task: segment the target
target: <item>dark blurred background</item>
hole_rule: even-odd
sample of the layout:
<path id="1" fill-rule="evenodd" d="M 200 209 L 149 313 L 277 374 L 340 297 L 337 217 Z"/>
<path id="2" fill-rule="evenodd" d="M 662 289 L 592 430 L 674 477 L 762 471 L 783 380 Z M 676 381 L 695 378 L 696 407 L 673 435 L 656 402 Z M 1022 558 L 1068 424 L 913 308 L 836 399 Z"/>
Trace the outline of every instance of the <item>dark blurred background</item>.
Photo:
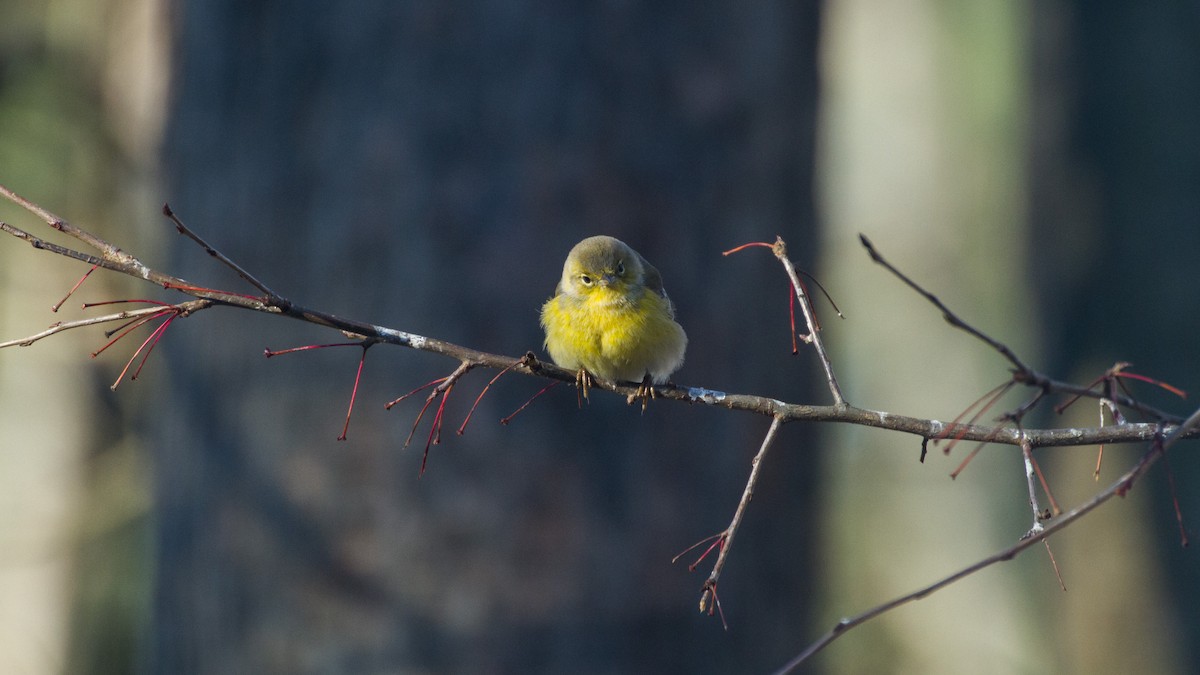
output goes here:
<path id="1" fill-rule="evenodd" d="M 1198 233 L 1200 14 L 1194 4 L 897 2 L 495 3 L 80 1 L 0 3 L 0 181 L 160 267 L 203 285 L 240 290 L 239 280 L 162 222 L 161 203 L 287 298 L 331 312 L 512 356 L 541 348 L 537 317 L 572 243 L 597 232 L 624 238 L 661 270 L 691 343 L 678 383 L 826 404 L 811 352 L 790 356 L 784 275 L 762 250 L 721 258 L 728 247 L 783 235 L 799 265 L 817 273 L 850 318 L 821 309 L 838 373 L 852 404 L 946 420 L 1007 376 L 1002 362 L 868 262 L 856 243 L 858 231 L 969 319 L 1053 375 L 1086 383 L 1117 360 L 1191 391 L 1200 379 L 1192 354 Z M 918 441 L 876 431 L 785 426 L 719 587 L 728 627 L 695 611 L 704 572 L 669 563 L 677 552 L 728 524 L 767 420 L 705 407 L 653 402 L 645 414 L 604 393 L 580 409 L 570 388 L 556 387 L 507 426 L 496 424 L 543 385 L 512 375 L 492 386 L 462 437 L 453 433 L 491 373 L 470 373 L 449 398 L 444 434 L 417 478 L 430 414 L 404 449 L 421 396 L 385 412 L 383 403 L 453 370 L 452 360 L 383 346 L 370 351 L 348 441 L 338 441 L 360 350 L 330 349 L 265 360 L 261 350 L 340 340 L 327 330 L 229 310 L 174 323 L 137 381 L 109 390 L 134 341 L 89 360 L 103 336 L 79 332 L 0 356 L 0 595 L 0 671 L 85 673 L 770 672 L 838 619 L 925 584 L 1009 544 L 1029 527 L 1021 463 L 1011 447 L 987 448 L 956 482 L 946 478 L 968 448 L 917 463 Z M 1034 551 L 845 635 L 803 672 L 1190 673 L 1200 668 L 1200 565 L 1179 543 L 1164 471 L 1158 468 L 1130 494 L 1052 541 L 1069 592 L 1061 592 L 1043 551 Z M 0 246 L 0 340 L 27 335 L 80 311 L 45 314 L 84 269 L 11 242 Z M 1115 478 L 1142 449 L 1109 447 L 1100 483 L 1092 481 L 1093 448 L 1039 451 L 1060 502 L 1076 505 Z M 1200 518 L 1200 462 L 1188 446 L 1170 458 L 1185 517 Z M 79 300 L 170 295 L 101 273 L 81 290 Z M 1096 408 L 1080 404 L 1063 418 L 1041 417 L 1036 424 L 1096 425 Z M 1189 407 L 1138 384 L 1134 391 L 1180 413 Z M 6 204 L 0 216 L 31 230 L 39 225 Z"/>

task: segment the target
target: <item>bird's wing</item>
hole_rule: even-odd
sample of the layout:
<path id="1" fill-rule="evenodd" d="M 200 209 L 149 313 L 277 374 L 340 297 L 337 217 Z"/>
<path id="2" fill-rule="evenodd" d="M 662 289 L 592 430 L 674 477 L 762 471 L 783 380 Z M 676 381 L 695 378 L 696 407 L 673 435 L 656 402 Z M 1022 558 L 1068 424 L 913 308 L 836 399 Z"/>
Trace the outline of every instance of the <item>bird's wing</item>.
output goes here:
<path id="1" fill-rule="evenodd" d="M 667 297 L 662 281 L 661 275 L 657 269 L 647 261 L 638 253 L 639 259 L 643 268 L 643 284 L 648 288 L 662 297 Z"/>
<path id="2" fill-rule="evenodd" d="M 643 282 L 644 286 L 666 300 L 668 313 L 671 319 L 675 319 L 675 309 L 673 303 L 670 299 L 663 285 L 661 275 L 657 269 L 647 261 L 639 253 L 638 255 L 643 268 Z"/>

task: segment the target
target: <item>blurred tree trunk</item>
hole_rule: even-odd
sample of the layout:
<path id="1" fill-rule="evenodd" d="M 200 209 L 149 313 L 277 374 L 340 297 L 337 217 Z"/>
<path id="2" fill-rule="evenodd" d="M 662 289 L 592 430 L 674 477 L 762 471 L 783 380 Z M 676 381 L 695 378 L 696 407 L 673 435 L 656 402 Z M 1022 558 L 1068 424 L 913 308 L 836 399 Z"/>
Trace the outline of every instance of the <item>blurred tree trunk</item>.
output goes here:
<path id="1" fill-rule="evenodd" d="M 138 389 L 125 387 L 118 396 L 107 387 L 117 375 L 109 358 L 87 359 L 104 342 L 101 330 L 79 330 L 27 348 L 5 349 L 0 356 L 0 673 L 131 672 L 148 593 L 144 539 L 149 508 L 148 469 L 129 419 L 129 409 L 138 407 Z M 148 3 L 136 0 L 67 0 L 51 3 L 0 2 L 0 182 L 68 219 L 78 218 L 104 237 L 119 227 L 125 241 L 152 255 L 154 239 L 136 226 L 145 220 L 128 216 L 129 196 L 145 184 L 146 157 L 131 140 L 131 126 L 141 142 L 154 143 L 156 127 L 141 104 L 162 101 L 157 61 L 128 59 L 133 52 L 144 57 L 158 43 L 148 37 Z M 54 322 L 81 318 L 80 302 L 128 296 L 129 283 L 115 275 L 95 273 L 57 314 L 49 312 L 87 268 L 79 263 L 38 252 L 6 234 L 0 244 L 0 341 L 27 336 Z M 0 220 L 61 243 L 45 224 L 5 199 L 0 205 Z M 114 95 L 116 81 L 137 91 Z"/>
<path id="2" fill-rule="evenodd" d="M 769 256 L 722 260 L 721 249 L 782 233 L 807 260 L 813 235 L 811 191 L 818 17 L 815 3 L 631 5 L 592 3 L 534 6 L 498 2 L 467 9 L 436 3 L 181 3 L 176 11 L 177 69 L 165 154 L 171 204 L 194 228 L 285 296 L 335 312 L 503 353 L 541 352 L 536 310 L 552 291 L 572 243 L 600 231 L 624 238 L 660 268 L 692 341 L 679 382 L 809 401 L 809 357 L 789 362 L 783 277 Z M 645 415 L 604 394 L 578 410 L 574 391 L 558 386 L 505 428 L 495 423 L 544 384 L 514 375 L 494 385 L 462 438 L 452 432 L 491 373 L 472 373 L 454 390 L 442 436 L 420 481 L 417 472 L 431 414 L 402 451 L 419 399 L 384 413 L 382 403 L 454 369 L 451 361 L 393 349 L 371 349 L 348 442 L 337 443 L 359 350 L 329 350 L 263 361 L 260 350 L 337 339 L 327 332 L 258 317 L 210 314 L 168 335 L 171 386 L 156 414 L 159 569 L 149 669 L 159 672 L 762 672 L 793 653 L 810 598 L 812 444 L 802 431 L 789 429 L 773 457 L 721 589 L 732 632 L 695 611 L 702 576 L 668 563 L 681 548 L 726 526 L 767 421 L 702 407 L 653 402 Z M 236 288 L 238 281 L 194 247 L 178 241 L 171 264 L 196 283 Z"/>
<path id="3" fill-rule="evenodd" d="M 1200 242 L 1200 119 L 1200 43 L 1196 40 L 1199 16 L 1195 2 L 1139 4 L 1057 2 L 1036 4 L 1035 79 L 1031 210 L 1034 233 L 1030 253 L 1047 340 L 1047 370 L 1088 382 L 1118 361 L 1132 362 L 1130 370 L 1163 380 L 1187 390 L 1194 398 L 1183 402 L 1148 385 L 1131 382 L 1132 390 L 1160 407 L 1187 413 L 1200 386 L 1195 335 L 1200 334 L 1200 288 L 1194 268 Z M 1076 673 L 1172 672 L 1193 673 L 1200 670 L 1200 571 L 1195 550 L 1182 550 L 1164 467 L 1158 467 L 1100 521 L 1084 523 L 1061 543 L 1070 586 L 1088 591 L 1070 594 L 1053 605 L 1064 659 Z M 1200 456 L 1186 444 L 1169 457 L 1182 511 L 1194 535 L 1200 512 Z M 1091 487 L 1088 452 L 1055 458 L 1060 480 Z M 1107 450 L 1101 481 L 1109 480 L 1144 447 Z M 1094 406 L 1074 411 L 1075 419 L 1094 423 L 1099 416 Z"/>
<path id="4" fill-rule="evenodd" d="M 1037 3 L 1033 6 L 908 2 L 884 11 L 866 2 L 830 2 L 825 35 L 826 88 L 822 160 L 832 283 L 850 289 L 846 308 L 883 326 L 876 336 L 856 331 L 836 353 L 858 366 L 845 377 L 851 402 L 948 420 L 1005 375 L 1004 363 L 980 344 L 945 326 L 933 309 L 864 262 L 850 235 L 858 230 L 963 316 L 1054 376 L 1087 383 L 1119 359 L 1135 362 L 1135 370 L 1195 390 L 1194 318 L 1198 290 L 1191 260 L 1200 248 L 1196 101 L 1200 88 L 1200 48 L 1194 39 L 1196 14 L 1190 3 L 1146 8 L 1109 3 Z M 870 648 L 832 648 L 827 656 L 838 672 L 1026 672 L 1064 673 L 1194 672 L 1200 616 L 1195 610 L 1200 578 L 1193 556 L 1178 550 L 1170 497 L 1160 471 L 1123 500 L 1051 541 L 1070 593 L 1059 592 L 1044 554 L 1031 553 L 883 618 L 853 637 Z M 936 451 L 918 466 L 916 442 L 906 449 L 862 429 L 840 429 L 834 434 L 848 450 L 830 456 L 826 487 L 836 492 L 827 550 L 834 561 L 827 612 L 852 613 L 923 585 L 1012 542 L 1029 526 L 1020 460 L 1011 448 L 986 448 L 954 483 L 943 478 L 971 448 L 959 446 L 948 460 Z M 1101 482 L 1091 479 L 1095 456 L 1087 449 L 1038 451 L 1060 503 L 1069 508 L 1098 491 L 1145 448 L 1108 448 Z M 1030 423 L 1091 426 L 1098 420 L 1095 408 L 1078 404 L 1066 416 L 1031 419 Z M 1179 486 L 1196 482 L 1197 459 L 1186 451 L 1171 458 Z M 1187 411 L 1187 405 L 1140 384 L 1134 391 L 1167 409 Z M 1197 514 L 1197 499 L 1184 488 L 1180 500 L 1185 514 Z M 987 418 L 1013 405 L 1004 401 Z"/>
<path id="5" fill-rule="evenodd" d="M 981 343 L 947 325 L 936 309 L 868 259 L 856 236 L 865 233 L 889 259 L 970 321 L 1037 364 L 1036 326 L 1028 324 L 1030 294 L 1021 265 L 1026 240 L 1024 171 L 1025 7 L 1019 3 L 872 2 L 837 0 L 827 6 L 822 63 L 826 64 L 820 161 L 821 195 L 826 226 L 822 268 L 849 317 L 846 328 L 832 333 L 849 400 L 859 406 L 949 421 L 987 391 L 1008 379 L 1007 363 Z M 1031 525 L 1021 458 L 1011 447 L 987 447 L 954 482 L 948 477 L 975 444 L 961 444 L 948 456 L 935 444 L 922 464 L 920 440 L 847 427 L 829 430 L 828 438 L 839 450 L 827 455 L 822 487 L 831 498 L 822 549 L 828 561 L 822 618 L 826 625 L 923 586 L 1016 541 Z M 965 581 L 861 627 L 822 654 L 830 672 L 961 673 L 1059 673 L 1046 632 L 1049 624 L 1034 611 L 1034 595 L 1056 592 L 1051 567 L 1035 554 Z M 1014 402 L 1010 398 L 985 417 L 989 422 Z"/>

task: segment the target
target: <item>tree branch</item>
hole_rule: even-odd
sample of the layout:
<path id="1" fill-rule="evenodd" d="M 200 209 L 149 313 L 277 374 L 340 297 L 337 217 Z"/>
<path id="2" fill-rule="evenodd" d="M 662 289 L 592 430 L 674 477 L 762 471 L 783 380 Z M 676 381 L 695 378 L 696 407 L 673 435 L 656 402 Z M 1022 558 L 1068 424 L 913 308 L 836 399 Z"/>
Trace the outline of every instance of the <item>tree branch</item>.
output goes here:
<path id="1" fill-rule="evenodd" d="M 768 416 L 773 420 L 753 461 L 744 492 L 729 526 L 703 543 L 713 542 L 700 559 L 719 546 L 717 559 L 701 590 L 701 611 L 721 610 L 715 592 L 734 538 L 753 495 L 764 458 L 782 424 L 795 421 L 855 424 L 919 436 L 922 458 L 929 440 L 952 439 L 1021 447 L 1030 466 L 1034 447 L 1073 446 L 1156 441 L 1149 451 L 1113 485 L 1043 528 L 1034 503 L 1035 527 L 1015 545 L 918 590 L 842 621 L 783 668 L 786 673 L 845 632 L 898 606 L 920 598 L 1002 560 L 1007 560 L 1082 517 L 1115 495 L 1122 494 L 1177 440 L 1200 436 L 1200 410 L 1185 421 L 1116 392 L 1111 385 L 1096 389 L 1054 380 L 1026 366 L 1011 349 L 962 320 L 941 301 L 886 261 L 865 237 L 861 238 L 871 257 L 938 308 L 947 322 L 987 344 L 1015 367 L 1007 388 L 1019 383 L 1037 390 L 1033 398 L 991 426 L 917 418 L 852 406 L 845 402 L 821 338 L 809 297 L 787 255 L 784 242 L 747 244 L 771 248 L 785 269 L 810 332 L 801 338 L 815 347 L 834 403 L 827 406 L 790 403 L 767 397 L 671 384 L 655 386 L 656 398 L 704 404 Z M 163 210 L 180 232 L 204 248 L 208 254 L 235 271 L 263 295 L 255 296 L 201 287 L 152 268 L 103 239 L 76 227 L 0 184 L 0 194 L 41 218 L 52 228 L 75 238 L 98 252 L 96 256 L 46 241 L 3 222 L 0 230 L 45 251 L 139 278 L 196 299 L 172 305 L 164 303 L 94 318 L 58 323 L 27 337 L 0 343 L 0 347 L 25 346 L 69 329 L 123 320 L 145 321 L 156 315 L 172 314 L 148 339 L 156 341 L 172 319 L 220 306 L 272 314 L 332 328 L 371 344 L 383 343 L 440 354 L 458 361 L 457 369 L 428 396 L 426 409 L 438 395 L 442 397 L 430 435 L 431 443 L 440 429 L 446 394 L 461 375 L 478 367 L 573 383 L 577 373 L 539 360 L 530 352 L 521 357 L 493 354 L 445 341 L 307 308 L 282 297 L 187 228 L 166 205 Z M 1087 428 L 1024 429 L 1018 421 L 1051 393 L 1109 401 L 1149 416 L 1155 423 L 1127 423 L 1117 416 L 1118 424 Z M 637 383 L 620 383 L 594 378 L 594 387 L 629 397 L 638 391 Z M 1032 474 L 1026 469 L 1031 501 L 1035 503 Z"/>
<path id="2" fill-rule="evenodd" d="M 777 671 L 775 675 L 786 675 L 849 630 L 902 605 L 925 597 L 957 581 L 999 562 L 1011 560 L 1030 547 L 1045 540 L 1078 520 L 1115 496 L 1124 496 L 1133 486 L 1135 482 L 1179 440 L 1190 438 L 1200 424 L 1200 408 L 1184 422 L 1164 437 L 1160 435 L 1134 466 L 1123 474 L 1107 488 L 1057 519 L 1035 536 L 1025 536 L 1013 545 L 917 590 L 879 605 L 853 617 L 844 618 L 825 634 Z"/>

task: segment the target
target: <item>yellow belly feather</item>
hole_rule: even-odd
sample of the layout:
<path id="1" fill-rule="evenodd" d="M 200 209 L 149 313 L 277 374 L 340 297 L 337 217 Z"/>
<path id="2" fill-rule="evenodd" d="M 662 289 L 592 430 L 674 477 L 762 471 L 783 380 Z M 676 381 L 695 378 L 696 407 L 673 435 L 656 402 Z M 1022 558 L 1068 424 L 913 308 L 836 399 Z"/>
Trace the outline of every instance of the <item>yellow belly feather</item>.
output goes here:
<path id="1" fill-rule="evenodd" d="M 662 384 L 682 364 L 687 340 L 684 331 L 672 318 L 669 301 L 644 287 L 639 296 L 631 299 L 612 293 L 594 293 L 582 298 L 560 293 L 543 306 L 541 322 L 546 332 L 545 346 L 555 363 L 570 369 L 582 368 L 601 378 L 617 381 L 640 382 L 648 373 L 653 383 Z"/>

